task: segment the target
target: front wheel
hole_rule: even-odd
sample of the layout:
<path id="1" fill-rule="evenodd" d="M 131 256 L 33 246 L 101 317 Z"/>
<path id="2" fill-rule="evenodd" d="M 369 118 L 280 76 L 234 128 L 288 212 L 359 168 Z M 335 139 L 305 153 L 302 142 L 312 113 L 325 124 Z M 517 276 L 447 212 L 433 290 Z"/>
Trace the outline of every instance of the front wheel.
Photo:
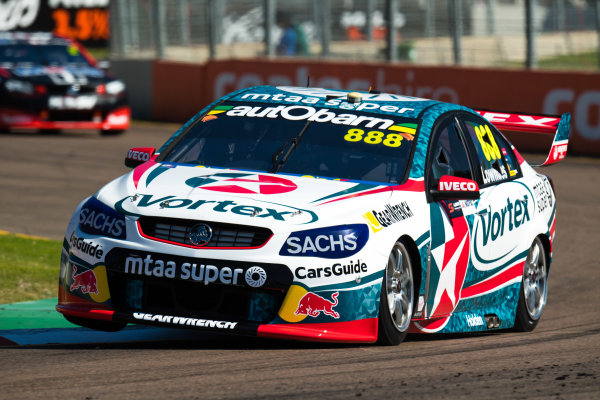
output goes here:
<path id="1" fill-rule="evenodd" d="M 523 332 L 532 331 L 538 323 L 547 300 L 548 284 L 548 262 L 546 252 L 539 237 L 534 240 L 530 248 L 524 267 L 522 282 L 515 320 L 514 329 Z"/>
<path id="2" fill-rule="evenodd" d="M 406 336 L 411 320 L 413 314 L 415 294 L 414 296 L 414 289 L 413 268 L 410 256 L 406 246 L 402 241 L 395 242 L 395 244 L 389 256 L 382 284 L 379 315 L 378 339 L 378 344 L 389 345 L 396 345 L 402 342 Z"/>

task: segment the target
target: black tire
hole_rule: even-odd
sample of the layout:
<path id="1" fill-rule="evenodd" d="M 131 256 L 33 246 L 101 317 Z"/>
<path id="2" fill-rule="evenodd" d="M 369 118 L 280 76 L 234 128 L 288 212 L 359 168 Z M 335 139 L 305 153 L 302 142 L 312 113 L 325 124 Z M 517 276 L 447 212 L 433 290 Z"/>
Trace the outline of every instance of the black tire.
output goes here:
<path id="1" fill-rule="evenodd" d="M 395 243 L 388 259 L 382 283 L 379 314 L 378 331 L 378 344 L 383 345 L 398 345 L 405 339 L 415 307 L 415 286 L 413 262 L 407 247 L 403 241 L 399 241 Z M 390 307 L 390 301 L 394 301 L 393 307 Z"/>
<path id="2" fill-rule="evenodd" d="M 125 323 L 95 320 L 84 318 L 65 315 L 64 316 L 67 320 L 72 323 L 84 327 L 96 330 L 108 332 L 116 332 L 122 330 L 127 324 Z"/>
<path id="3" fill-rule="evenodd" d="M 126 131 L 124 130 L 100 130 L 100 134 L 103 136 L 116 136 L 120 135 Z"/>
<path id="4" fill-rule="evenodd" d="M 521 332 L 526 332 L 533 331 L 537 325 L 540 319 L 547 300 L 548 284 L 548 255 L 540 238 L 539 237 L 534 240 L 531 246 L 525 262 L 521 287 L 516 313 L 514 325 L 514 330 Z"/>
<path id="5" fill-rule="evenodd" d="M 61 129 L 39 129 L 38 132 L 39 134 L 44 135 L 58 135 L 61 133 Z"/>

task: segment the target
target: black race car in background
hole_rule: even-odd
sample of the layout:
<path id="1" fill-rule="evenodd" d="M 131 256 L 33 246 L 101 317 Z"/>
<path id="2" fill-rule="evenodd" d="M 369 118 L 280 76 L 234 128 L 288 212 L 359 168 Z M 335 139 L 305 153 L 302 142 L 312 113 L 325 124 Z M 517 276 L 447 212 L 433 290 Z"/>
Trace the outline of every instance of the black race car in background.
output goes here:
<path id="1" fill-rule="evenodd" d="M 17 128 L 31 128 L 43 131 L 56 131 L 64 129 L 97 130 L 104 134 L 119 133 L 129 128 L 131 112 L 127 102 L 125 83 L 111 76 L 108 72 L 98 67 L 97 62 L 80 44 L 70 39 L 45 33 L 3 32 L 0 36 L 0 132 Z"/>

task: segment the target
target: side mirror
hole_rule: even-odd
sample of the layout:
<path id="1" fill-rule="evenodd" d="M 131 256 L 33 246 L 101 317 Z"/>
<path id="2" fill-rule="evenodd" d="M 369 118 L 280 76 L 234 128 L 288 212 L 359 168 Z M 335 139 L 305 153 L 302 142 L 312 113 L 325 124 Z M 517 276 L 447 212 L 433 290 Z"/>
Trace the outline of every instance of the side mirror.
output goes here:
<path id="1" fill-rule="evenodd" d="M 128 151 L 124 162 L 125 166 L 130 168 L 134 168 L 140 165 L 149 160 L 155 153 L 156 149 L 152 147 L 152 148 L 146 147 L 148 148 L 132 148 Z"/>
<path id="2" fill-rule="evenodd" d="M 436 201 L 443 200 L 449 200 L 478 199 L 480 195 L 478 184 L 474 181 L 470 179 L 444 175 L 440 179 L 436 188 L 430 189 L 431 198 Z"/>

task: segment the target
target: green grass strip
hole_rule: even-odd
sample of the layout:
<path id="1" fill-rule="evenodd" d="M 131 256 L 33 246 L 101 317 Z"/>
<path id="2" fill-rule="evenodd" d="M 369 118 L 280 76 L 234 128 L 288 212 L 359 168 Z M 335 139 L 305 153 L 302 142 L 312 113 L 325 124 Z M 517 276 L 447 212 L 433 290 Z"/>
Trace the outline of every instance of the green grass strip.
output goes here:
<path id="1" fill-rule="evenodd" d="M 62 241 L 11 234 L 0 231 L 0 304 L 36 300 L 56 297 L 58 288 L 59 265 L 62 245 Z"/>

